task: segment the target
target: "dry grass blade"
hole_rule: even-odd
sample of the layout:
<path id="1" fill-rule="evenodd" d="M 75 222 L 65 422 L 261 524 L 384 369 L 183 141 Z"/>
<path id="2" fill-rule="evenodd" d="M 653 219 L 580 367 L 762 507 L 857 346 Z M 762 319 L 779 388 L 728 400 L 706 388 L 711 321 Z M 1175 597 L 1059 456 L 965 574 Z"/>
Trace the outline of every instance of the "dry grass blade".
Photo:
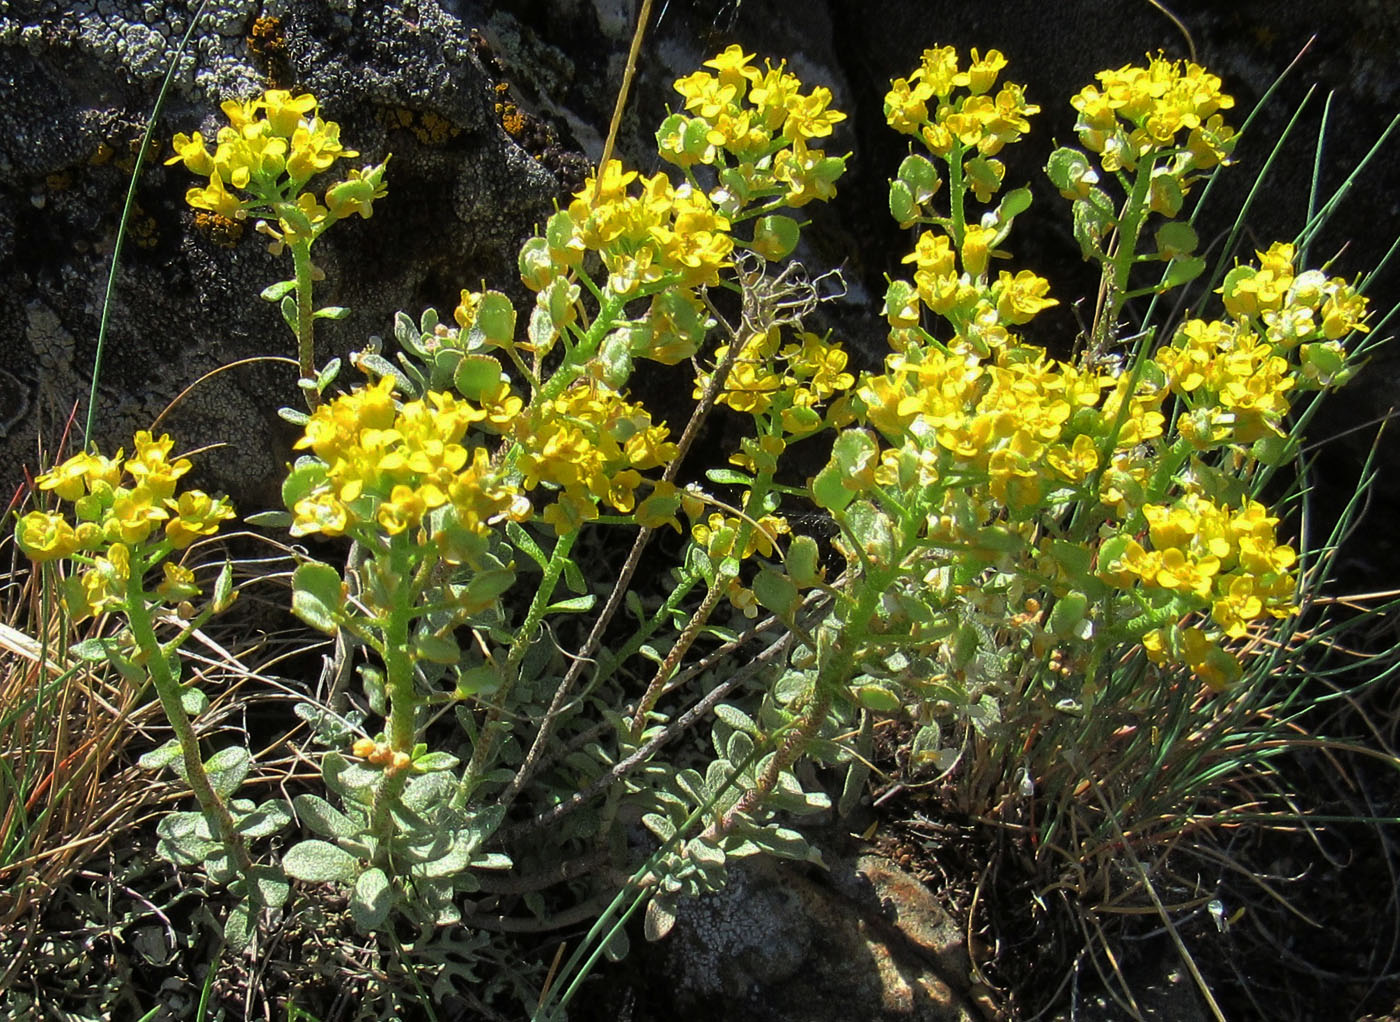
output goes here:
<path id="1" fill-rule="evenodd" d="M 158 716 L 157 704 L 102 665 L 60 660 L 53 652 L 100 633 L 101 621 L 78 633 L 42 594 L 35 574 L 20 582 L 13 570 L 4 588 L 8 595 L 5 622 L 0 627 L 0 814 L 0 933 L 9 935 L 2 948 L 8 962 L 0 976 L 0 989 L 5 989 L 19 973 L 49 897 L 118 834 L 150 800 L 150 779 L 123 765 L 126 746 L 144 724 Z"/>

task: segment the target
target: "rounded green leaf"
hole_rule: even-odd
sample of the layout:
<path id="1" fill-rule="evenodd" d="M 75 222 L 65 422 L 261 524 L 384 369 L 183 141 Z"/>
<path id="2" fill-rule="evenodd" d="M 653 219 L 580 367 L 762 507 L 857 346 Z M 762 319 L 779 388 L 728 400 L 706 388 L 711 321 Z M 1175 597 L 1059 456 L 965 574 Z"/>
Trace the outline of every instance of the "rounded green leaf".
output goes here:
<path id="1" fill-rule="evenodd" d="M 350 903 L 350 910 L 353 919 L 362 932 L 372 932 L 383 924 L 392 901 L 392 891 L 389 881 L 381 869 L 375 867 L 367 870 L 358 877 Z"/>
<path id="2" fill-rule="evenodd" d="M 898 181 L 907 186 L 914 202 L 921 203 L 928 201 L 939 189 L 941 182 L 934 164 L 923 156 L 912 154 L 903 159 L 897 172 Z"/>
<path id="3" fill-rule="evenodd" d="M 343 849 L 320 840 L 312 839 L 301 842 L 289 849 L 283 858 L 283 868 L 288 875 L 296 879 L 314 883 L 345 881 L 356 875 L 359 865 L 356 859 Z"/>
<path id="4" fill-rule="evenodd" d="M 293 592 L 292 605 L 293 613 L 305 623 L 318 630 L 333 634 L 337 631 L 341 605 L 344 598 L 343 583 L 336 569 L 322 562 L 309 561 L 298 566 L 293 575 Z"/>
<path id="5" fill-rule="evenodd" d="M 770 215 L 759 218 L 754 227 L 753 250 L 768 261 L 776 261 L 786 257 L 796 248 L 800 235 L 800 227 L 794 219 L 781 215 Z"/>
<path id="6" fill-rule="evenodd" d="M 891 182 L 889 193 L 889 210 L 891 215 L 898 223 L 901 228 L 908 228 L 916 222 L 920 215 L 920 210 L 909 185 L 900 180 Z"/>
<path id="7" fill-rule="evenodd" d="M 212 787 L 219 796 L 226 797 L 236 790 L 248 773 L 251 765 L 251 757 L 247 749 L 239 746 L 231 746 L 216 753 L 203 763 Z"/>
<path id="8" fill-rule="evenodd" d="M 480 401 L 483 395 L 494 392 L 500 384 L 502 377 L 501 365 L 493 356 L 485 354 L 469 354 L 462 357 L 454 373 L 453 385 L 466 399 L 473 401 Z"/>

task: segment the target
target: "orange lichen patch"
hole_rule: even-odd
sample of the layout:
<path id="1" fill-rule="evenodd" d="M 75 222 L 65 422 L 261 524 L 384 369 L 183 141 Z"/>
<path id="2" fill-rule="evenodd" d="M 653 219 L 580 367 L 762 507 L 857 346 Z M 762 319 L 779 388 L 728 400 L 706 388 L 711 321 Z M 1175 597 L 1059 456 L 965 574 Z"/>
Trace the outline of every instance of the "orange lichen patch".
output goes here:
<path id="1" fill-rule="evenodd" d="M 218 246 L 225 248 L 234 248 L 241 239 L 243 232 L 243 224 L 215 212 L 204 210 L 197 210 L 194 216 L 195 225 L 198 230 Z"/>
<path id="2" fill-rule="evenodd" d="M 387 128 L 407 130 L 424 145 L 441 145 L 461 134 L 461 127 L 444 117 L 431 111 L 419 111 L 401 107 L 386 111 L 382 118 Z"/>
<path id="3" fill-rule="evenodd" d="M 270 60 L 282 60 L 286 58 L 286 41 L 280 19 L 270 16 L 260 16 L 252 23 L 247 40 L 248 49 L 255 56 Z"/>

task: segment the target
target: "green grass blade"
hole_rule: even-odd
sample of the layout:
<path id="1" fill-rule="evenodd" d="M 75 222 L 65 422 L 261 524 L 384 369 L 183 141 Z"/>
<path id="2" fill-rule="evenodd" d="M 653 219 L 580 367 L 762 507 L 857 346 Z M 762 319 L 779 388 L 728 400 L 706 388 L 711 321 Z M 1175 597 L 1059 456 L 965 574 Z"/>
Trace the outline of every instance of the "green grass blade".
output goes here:
<path id="1" fill-rule="evenodd" d="M 89 450 L 95 423 L 97 397 L 115 284 L 129 220 L 135 204 L 136 193 L 157 122 L 176 71 L 207 5 L 208 0 L 201 0 L 167 70 L 150 116 L 147 121 L 131 176 L 117 231 L 105 289 L 93 366 L 88 408 L 84 426 L 83 447 Z"/>

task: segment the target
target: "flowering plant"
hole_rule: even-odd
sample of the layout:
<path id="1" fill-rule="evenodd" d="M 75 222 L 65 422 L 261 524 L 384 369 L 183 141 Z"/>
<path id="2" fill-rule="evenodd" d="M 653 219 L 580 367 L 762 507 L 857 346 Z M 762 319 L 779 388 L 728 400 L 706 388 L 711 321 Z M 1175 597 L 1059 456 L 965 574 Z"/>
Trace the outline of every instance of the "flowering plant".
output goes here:
<path id="1" fill-rule="evenodd" d="M 802 240 L 797 210 L 832 196 L 847 159 L 816 147 L 842 120 L 829 93 L 732 46 L 675 85 L 682 102 L 657 131 L 658 153 L 676 169 L 645 177 L 610 160 L 519 251 L 519 278 L 535 296 L 523 329 L 504 294 L 464 291 L 451 319 L 398 317 L 393 361 L 373 342 L 353 358 L 370 382 L 318 402 L 335 371 L 310 370 L 310 245 L 328 225 L 384 195 L 382 163 L 314 198 L 303 186 L 346 152 L 310 97 L 276 92 L 230 105 L 213 155 L 198 136 L 176 136 L 177 159 L 210 181 L 189 203 L 231 218 L 266 209 L 278 223 L 259 227 L 293 252 L 297 279 L 270 287 L 302 344 L 303 383 L 313 404 L 282 490 L 285 509 L 257 520 L 350 546 L 339 564 L 302 555 L 292 578 L 294 614 L 337 640 L 313 722 L 325 790 L 262 806 L 225 801 L 249 768 L 246 756 L 201 764 L 181 715 L 173 643 L 154 645 L 151 608 L 173 600 L 183 621 L 198 590 L 177 565 L 151 596 L 144 576 L 232 514 L 224 503 L 173 486 L 188 465 L 144 433 L 131 460 L 82 454 L 40 478 L 77 516 L 35 511 L 19 521 L 17 540 L 36 562 L 68 558 L 86 567 L 66 596 L 74 612 L 121 611 L 138 651 L 106 650 L 136 674 L 150 670 L 177 731 L 179 757 L 204 811 L 162 826 L 170 853 L 251 894 L 233 928 L 246 938 L 258 907 L 284 901 L 287 879 L 343 885 L 355 923 L 377 933 L 398 913 L 420 924 L 543 928 L 587 918 L 622 887 L 647 903 L 647 935 L 665 934 L 681 897 L 722 885 L 728 861 L 760 853 L 820 858 L 789 817 L 830 808 L 831 798 L 804 762 L 842 771 L 841 812 L 861 797 L 878 722 L 912 723 L 911 767 L 976 783 L 987 748 L 1039 778 L 1065 745 L 1036 736 L 1095 716 L 1110 699 L 1148 700 L 1161 686 L 1122 692 L 1122 681 L 1151 675 L 1210 696 L 1238 683 L 1258 629 L 1297 611 L 1296 557 L 1260 493 L 1269 468 L 1292 456 L 1291 399 L 1346 380 L 1367 305 L 1352 284 L 1300 266 L 1295 246 L 1279 242 L 1223 276 L 1223 317 L 1121 335 L 1128 302 L 1184 286 L 1206 270 L 1183 210 L 1198 178 L 1227 162 L 1235 142 L 1219 80 L 1193 64 L 1158 59 L 1104 74 L 1074 99 L 1081 148 L 1057 148 L 1046 172 L 1070 204 L 1083 254 L 1102 265 L 1101 307 L 1074 358 L 1054 359 L 1017 332 L 1058 300 L 1033 270 L 999 268 L 1030 188 L 1006 190 L 1001 151 L 1024 136 L 1039 108 L 1002 75 L 1005 57 L 936 46 L 886 94 L 886 119 L 914 145 L 889 187 L 890 213 L 919 234 L 883 301 L 891 351 L 877 370 L 855 375 L 839 342 L 807 328 L 821 293 L 791 256 Z M 628 388 L 645 361 L 693 367 L 694 412 L 677 433 Z M 682 486 L 680 468 L 717 406 L 743 427 L 727 463 Z M 240 839 L 282 827 L 291 815 L 316 836 L 290 846 L 276 868 L 255 865 Z M 813 479 L 792 479 L 788 447 L 818 437 L 830 454 Z M 667 536 L 667 570 L 637 580 L 653 536 Z M 620 570 L 597 549 L 620 534 L 634 537 Z M 571 904 L 546 903 L 541 892 L 566 885 Z M 203 615 L 229 602 L 226 580 Z M 666 756 L 695 728 L 705 739 Z"/>
<path id="2" fill-rule="evenodd" d="M 186 203 L 228 228 L 239 230 L 250 213 L 267 213 L 276 223 L 260 218 L 255 228 L 272 239 L 268 249 L 276 256 L 289 249 L 294 263 L 294 278 L 271 285 L 261 293 L 264 299 L 278 302 L 285 322 L 296 336 L 303 390 L 312 409 L 338 372 L 338 362 L 317 371 L 314 364 L 314 320 L 343 318 L 349 311 L 338 305 L 315 310 L 311 291 L 319 273 L 311 261 L 311 245 L 335 222 L 357 214 L 366 219 L 372 215 L 374 201 L 387 195 L 383 179 L 388 160 L 349 172 L 345 180 L 328 186 L 321 198 L 304 190 L 313 177 L 330 169 L 336 161 L 360 155 L 340 144 L 338 123 L 321 119 L 316 99 L 309 94 L 294 96 L 287 90 L 270 89 L 252 100 L 228 100 L 220 106 L 230 123 L 218 129 L 213 154 L 200 132 L 176 134 L 171 142 L 175 153 L 166 164 L 182 163 L 192 173 L 207 178 L 207 185 L 188 190 Z"/>

